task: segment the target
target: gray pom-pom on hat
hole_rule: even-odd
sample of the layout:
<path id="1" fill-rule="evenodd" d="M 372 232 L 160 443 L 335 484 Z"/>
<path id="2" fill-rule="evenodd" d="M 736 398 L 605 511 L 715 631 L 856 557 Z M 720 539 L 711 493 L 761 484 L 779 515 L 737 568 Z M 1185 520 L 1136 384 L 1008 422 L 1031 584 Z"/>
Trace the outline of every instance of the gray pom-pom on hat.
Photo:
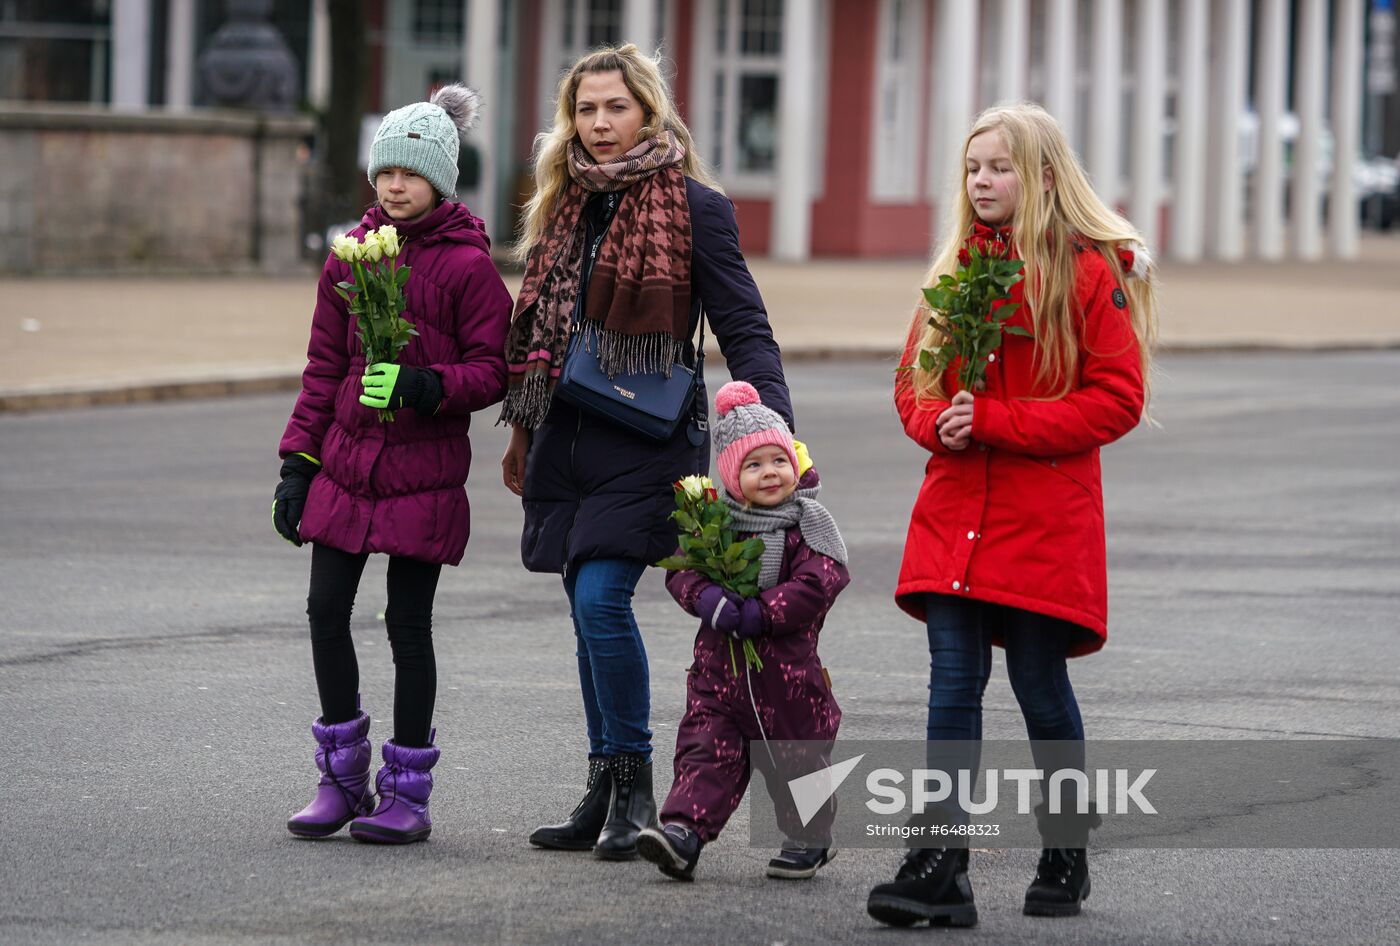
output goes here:
<path id="1" fill-rule="evenodd" d="M 372 185 L 378 173 L 385 168 L 402 167 L 415 171 L 427 180 L 441 196 L 455 197 L 458 172 L 457 165 L 460 143 L 465 141 L 466 132 L 474 125 L 481 106 L 478 92 L 455 82 L 441 88 L 426 102 L 415 103 L 388 113 L 379 126 L 371 147 L 367 177 Z"/>

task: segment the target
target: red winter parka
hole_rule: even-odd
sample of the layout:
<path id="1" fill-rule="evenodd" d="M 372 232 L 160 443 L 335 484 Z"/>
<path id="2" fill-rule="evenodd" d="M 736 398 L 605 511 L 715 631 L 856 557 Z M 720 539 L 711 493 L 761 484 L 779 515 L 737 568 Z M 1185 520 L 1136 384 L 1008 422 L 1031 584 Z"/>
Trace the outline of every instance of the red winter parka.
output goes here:
<path id="1" fill-rule="evenodd" d="M 895 402 L 907 436 L 931 453 L 910 521 L 895 601 L 904 611 L 923 621 L 925 593 L 942 593 L 1011 606 L 1073 622 L 1089 631 L 1071 644 L 1069 657 L 1098 651 L 1106 640 L 1107 590 L 1105 540 L 1099 450 L 1136 427 L 1145 402 L 1138 341 L 1131 324 L 1126 296 L 1105 259 L 1091 245 L 1076 252 L 1079 366 L 1071 391 L 1062 398 L 1046 401 L 1034 378 L 1034 339 L 1007 334 L 1000 349 L 990 357 L 984 390 L 976 393 L 970 443 L 963 451 L 949 451 L 939 439 L 936 422 L 949 400 L 917 402 L 905 375 L 896 383 Z M 1006 323 L 1031 329 L 1028 308 L 1023 304 Z M 945 375 L 944 390 L 956 392 L 956 364 Z M 901 364 L 912 364 L 917 340 L 911 340 Z M 1011 301 L 1023 302 L 1024 280 L 1013 287 Z"/>

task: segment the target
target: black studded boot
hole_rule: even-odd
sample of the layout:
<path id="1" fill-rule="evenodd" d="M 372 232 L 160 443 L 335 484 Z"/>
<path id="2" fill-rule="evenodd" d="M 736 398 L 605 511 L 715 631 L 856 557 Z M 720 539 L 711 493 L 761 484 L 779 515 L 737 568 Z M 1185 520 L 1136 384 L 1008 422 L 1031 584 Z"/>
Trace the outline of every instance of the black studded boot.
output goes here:
<path id="1" fill-rule="evenodd" d="M 1072 916 L 1080 913 L 1082 904 L 1089 896 L 1091 887 L 1086 855 L 1089 830 L 1098 828 L 1103 820 L 1094 810 L 1086 814 L 1049 815 L 1044 802 L 1035 808 L 1037 823 L 1044 843 L 1035 878 L 1027 889 L 1023 913 L 1032 916 Z"/>
<path id="2" fill-rule="evenodd" d="M 557 850 L 591 850 L 596 842 L 607 817 L 612 778 L 605 756 L 589 757 L 589 768 L 585 795 L 563 823 L 540 826 L 529 836 L 529 842 L 538 847 Z"/>
<path id="3" fill-rule="evenodd" d="M 653 796 L 652 763 L 641 755 L 619 755 L 608 757 L 612 786 L 607 808 L 607 817 L 593 850 L 596 857 L 607 860 L 631 860 L 637 857 L 637 837 L 642 828 L 655 827 L 657 823 L 657 807 Z"/>

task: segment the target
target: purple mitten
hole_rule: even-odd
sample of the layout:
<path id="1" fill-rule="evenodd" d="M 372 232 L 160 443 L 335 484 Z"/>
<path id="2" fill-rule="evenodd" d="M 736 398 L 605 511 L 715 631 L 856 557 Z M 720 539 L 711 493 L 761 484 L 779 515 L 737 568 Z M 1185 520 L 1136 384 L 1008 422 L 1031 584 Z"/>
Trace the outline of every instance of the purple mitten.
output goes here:
<path id="1" fill-rule="evenodd" d="M 739 623 L 741 599 L 735 593 L 727 591 L 716 584 L 709 584 L 697 597 L 697 613 L 705 624 L 718 632 L 728 634 L 734 632 Z"/>
<path id="2" fill-rule="evenodd" d="M 770 633 L 764 616 L 760 600 L 755 597 L 743 600 L 740 609 L 740 615 L 736 627 L 731 633 L 738 639 L 752 639 Z"/>

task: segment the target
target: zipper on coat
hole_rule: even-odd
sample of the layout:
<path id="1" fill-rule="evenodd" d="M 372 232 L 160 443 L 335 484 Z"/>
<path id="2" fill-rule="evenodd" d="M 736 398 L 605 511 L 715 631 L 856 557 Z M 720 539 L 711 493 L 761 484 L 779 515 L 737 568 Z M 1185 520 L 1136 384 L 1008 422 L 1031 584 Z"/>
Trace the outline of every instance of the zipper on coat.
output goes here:
<path id="1" fill-rule="evenodd" d="M 575 407 L 576 419 L 576 429 L 570 445 L 570 480 L 574 487 L 576 496 L 576 506 L 569 528 L 564 535 L 565 557 L 562 573 L 563 577 L 567 577 L 570 561 L 568 554 L 569 540 L 576 522 L 578 512 L 583 498 L 577 484 L 575 455 L 577 443 L 581 432 L 582 420 L 582 412 Z"/>
<path id="2" fill-rule="evenodd" d="M 578 487 L 576 472 L 576 446 L 581 433 L 582 419 L 582 411 L 576 408 L 576 429 L 570 445 L 570 480 L 574 487 L 576 496 L 576 508 L 568 530 L 564 536 L 565 558 L 562 569 L 562 576 L 567 578 L 570 562 L 568 554 L 568 545 L 583 497 Z M 589 255 L 588 278 L 582 281 L 579 288 L 580 297 L 575 304 L 576 310 L 582 302 L 595 265 L 598 252 L 613 219 L 618 199 L 615 192 L 607 194 L 608 211 L 603 225 L 591 244 Z"/>

